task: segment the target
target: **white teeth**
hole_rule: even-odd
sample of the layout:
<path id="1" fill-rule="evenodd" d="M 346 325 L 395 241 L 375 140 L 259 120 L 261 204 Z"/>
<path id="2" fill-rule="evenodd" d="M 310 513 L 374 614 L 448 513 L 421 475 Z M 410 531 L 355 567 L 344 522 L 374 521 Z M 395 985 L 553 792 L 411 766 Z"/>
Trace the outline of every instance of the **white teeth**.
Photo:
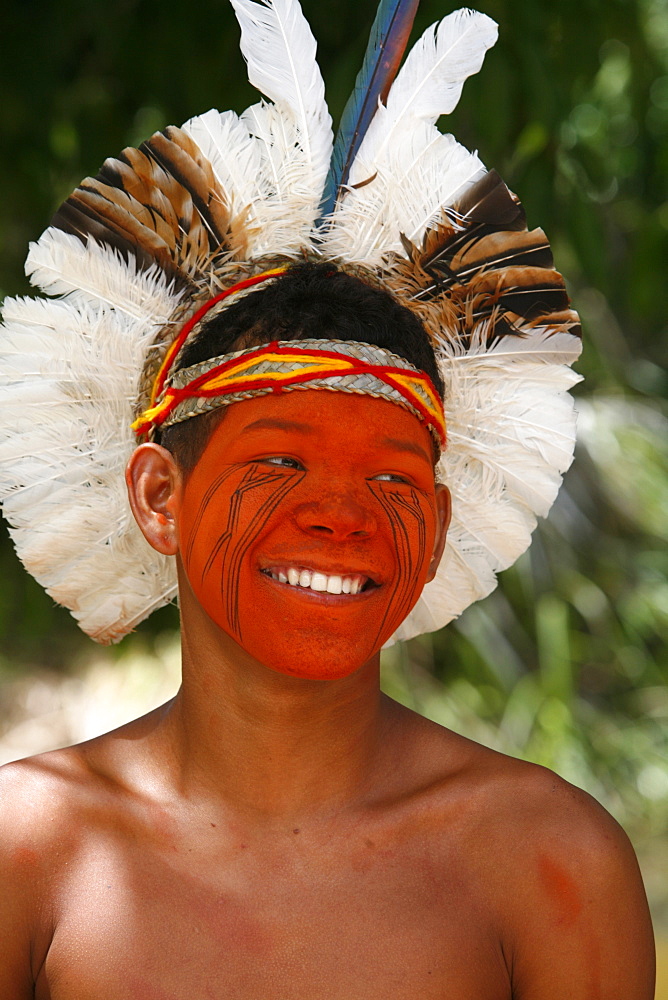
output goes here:
<path id="1" fill-rule="evenodd" d="M 361 592 L 368 578 L 359 575 L 349 576 L 333 575 L 329 576 L 321 572 L 304 569 L 300 570 L 292 567 L 288 568 L 265 570 L 275 581 L 293 586 L 298 586 L 318 592 L 336 595 L 347 594 L 355 595 Z"/>

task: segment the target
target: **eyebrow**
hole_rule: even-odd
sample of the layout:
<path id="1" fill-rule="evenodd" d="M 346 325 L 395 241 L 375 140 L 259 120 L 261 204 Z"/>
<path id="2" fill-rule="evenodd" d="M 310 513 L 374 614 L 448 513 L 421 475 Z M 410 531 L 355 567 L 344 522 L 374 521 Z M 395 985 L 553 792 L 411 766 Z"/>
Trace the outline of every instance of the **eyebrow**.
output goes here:
<path id="1" fill-rule="evenodd" d="M 424 448 L 415 442 L 407 439 L 399 439 L 387 437 L 381 440 L 380 444 L 394 448 L 398 450 L 413 453 L 425 459 L 431 465 L 433 459 L 429 456 Z"/>
<path id="2" fill-rule="evenodd" d="M 302 423 L 271 418 L 261 418 L 251 423 L 245 427 L 241 433 L 256 430 L 282 430 L 290 432 L 298 432 L 306 434 L 312 434 L 314 430 L 312 426 Z"/>

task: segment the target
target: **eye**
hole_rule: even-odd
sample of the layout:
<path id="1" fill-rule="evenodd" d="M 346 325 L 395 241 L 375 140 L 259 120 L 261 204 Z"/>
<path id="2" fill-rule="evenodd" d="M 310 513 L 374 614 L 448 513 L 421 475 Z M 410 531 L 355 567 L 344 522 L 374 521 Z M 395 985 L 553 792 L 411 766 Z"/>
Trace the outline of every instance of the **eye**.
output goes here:
<path id="1" fill-rule="evenodd" d="M 291 468 L 303 470 L 304 466 L 298 461 L 296 459 L 285 456 L 270 456 L 260 460 L 265 463 L 287 468 Z"/>
<path id="2" fill-rule="evenodd" d="M 405 484 L 410 485 L 409 480 L 405 477 L 401 476 L 397 474 L 386 473 L 382 473 L 372 477 L 374 481 L 380 481 L 397 482 Z"/>

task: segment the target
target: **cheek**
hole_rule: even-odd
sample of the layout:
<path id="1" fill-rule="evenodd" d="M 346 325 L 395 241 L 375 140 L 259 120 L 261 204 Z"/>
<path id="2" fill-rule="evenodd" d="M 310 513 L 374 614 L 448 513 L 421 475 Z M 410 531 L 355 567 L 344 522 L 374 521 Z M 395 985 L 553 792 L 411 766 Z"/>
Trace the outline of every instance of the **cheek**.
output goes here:
<path id="1" fill-rule="evenodd" d="M 241 572 L 247 565 L 246 557 L 258 537 L 277 514 L 286 497 L 302 477 L 304 473 L 268 470 L 265 465 L 229 466 L 211 480 L 204 490 L 197 481 L 188 484 L 184 496 L 180 533 L 181 553 L 190 584 L 203 607 L 217 624 L 239 641 L 243 639 L 240 621 L 240 609 L 253 602 L 251 574 Z"/>
<path id="2" fill-rule="evenodd" d="M 419 598 L 427 576 L 434 543 L 436 524 L 436 513 L 434 500 L 427 493 L 409 486 L 379 481 L 368 484 L 383 512 L 383 517 L 396 554 L 396 569 L 390 597 L 378 629 L 376 641 L 379 646 L 384 644 L 410 612 Z"/>

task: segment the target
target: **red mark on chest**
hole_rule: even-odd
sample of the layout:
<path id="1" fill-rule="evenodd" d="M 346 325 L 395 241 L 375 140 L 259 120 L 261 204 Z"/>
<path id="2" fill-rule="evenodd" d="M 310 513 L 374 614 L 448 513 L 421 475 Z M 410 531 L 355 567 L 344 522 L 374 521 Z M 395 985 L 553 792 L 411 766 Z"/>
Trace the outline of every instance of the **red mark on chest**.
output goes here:
<path id="1" fill-rule="evenodd" d="M 540 855 L 538 859 L 538 868 L 540 877 L 549 897 L 557 912 L 557 924 L 566 927 L 571 926 L 578 918 L 582 910 L 582 901 L 580 889 L 576 880 L 562 867 L 546 855 Z"/>
<path id="2" fill-rule="evenodd" d="M 13 853 L 13 861 L 17 866 L 24 867 L 34 868 L 37 864 L 39 860 L 39 853 L 33 849 L 27 848 L 17 848 Z"/>

